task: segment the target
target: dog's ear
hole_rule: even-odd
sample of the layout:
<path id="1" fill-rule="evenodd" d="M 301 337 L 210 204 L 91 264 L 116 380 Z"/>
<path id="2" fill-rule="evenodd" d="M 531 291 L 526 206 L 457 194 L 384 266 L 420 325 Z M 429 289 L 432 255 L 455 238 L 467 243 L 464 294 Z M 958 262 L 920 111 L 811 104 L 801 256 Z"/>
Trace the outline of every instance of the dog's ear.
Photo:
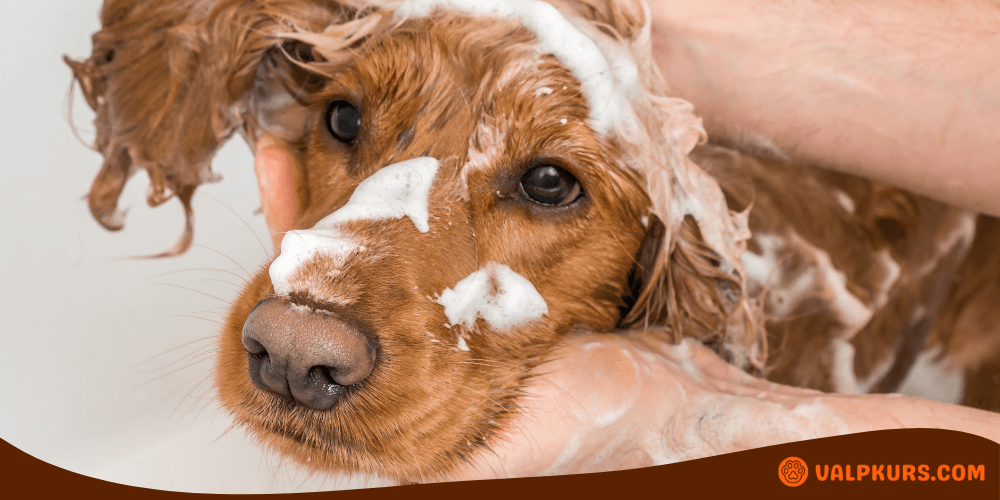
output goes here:
<path id="1" fill-rule="evenodd" d="M 651 115 L 646 123 L 661 123 L 661 135 L 632 145 L 634 165 L 645 176 L 645 187 L 651 203 L 646 240 L 637 259 L 638 264 L 635 303 L 623 320 L 623 326 L 666 325 L 677 341 L 682 337 L 693 337 L 712 347 L 729 362 L 757 374 L 764 374 L 767 357 L 767 340 L 761 304 L 747 294 L 746 275 L 740 259 L 750 235 L 748 224 L 749 207 L 737 212 L 729 208 L 719 183 L 688 156 L 703 132 L 688 103 L 673 98 L 653 97 L 643 112 Z"/>
<path id="2" fill-rule="evenodd" d="M 764 370 L 767 354 L 761 307 L 745 293 L 746 279 L 740 258 L 750 234 L 747 225 L 747 213 L 730 210 L 718 182 L 690 159 L 689 154 L 697 144 L 705 139 L 705 132 L 690 103 L 672 96 L 652 56 L 651 41 L 651 18 L 646 4 L 637 0 L 550 0 L 563 12 L 583 21 L 583 29 L 616 64 L 633 64 L 639 85 L 629 90 L 638 127 L 626 131 L 612 130 L 611 135 L 628 157 L 627 168 L 637 171 L 651 203 L 647 224 L 648 231 L 632 280 L 633 300 L 620 325 L 624 327 L 651 325 L 667 326 L 675 338 L 694 337 L 714 347 L 721 355 L 740 367 L 760 373 Z"/>
<path id="3" fill-rule="evenodd" d="M 107 230 L 121 229 L 124 214 L 116 204 L 127 180 L 141 168 L 149 174 L 150 185 L 147 201 L 153 207 L 176 195 L 184 206 L 187 218 L 186 231 L 176 246 L 159 256 L 185 252 L 192 239 L 191 197 L 199 184 L 219 180 L 209 165 L 217 149 L 238 130 L 252 143 L 261 127 L 272 127 L 282 136 L 297 132 L 294 114 L 288 114 L 289 97 L 306 87 L 305 73 L 294 59 L 309 52 L 302 45 L 286 45 L 287 35 L 299 32 L 319 33 L 331 26 L 341 26 L 353 20 L 357 11 L 343 3 L 314 0 L 107 0 L 101 12 L 102 30 L 94 35 L 92 56 L 79 62 L 65 57 L 90 107 L 95 110 L 96 148 L 105 160 L 87 198 L 93 215 Z"/>
<path id="4" fill-rule="evenodd" d="M 712 347 L 729 362 L 757 373 L 763 373 L 767 354 L 760 307 L 745 294 L 743 280 L 732 270 L 726 271 L 724 261 L 704 240 L 696 220 L 690 216 L 685 217 L 672 241 L 668 241 L 666 228 L 657 216 L 651 216 L 646 237 L 636 258 L 635 271 L 631 277 L 632 303 L 622 321 L 622 327 L 666 326 L 676 342 L 683 337 L 693 337 Z"/>

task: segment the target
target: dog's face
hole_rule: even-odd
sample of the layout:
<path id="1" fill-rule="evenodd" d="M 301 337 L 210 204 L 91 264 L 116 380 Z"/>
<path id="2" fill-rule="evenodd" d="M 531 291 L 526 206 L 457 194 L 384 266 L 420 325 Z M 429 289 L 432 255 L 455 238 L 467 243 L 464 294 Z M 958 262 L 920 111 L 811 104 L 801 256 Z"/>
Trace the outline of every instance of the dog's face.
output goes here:
<path id="1" fill-rule="evenodd" d="M 152 205 L 177 195 L 188 211 L 187 232 L 173 253 L 183 252 L 191 240 L 190 200 L 199 183 L 213 180 L 209 165 L 213 153 L 238 129 L 252 144 L 262 130 L 281 139 L 303 167 L 295 173 L 295 229 L 284 236 L 280 255 L 255 275 L 232 306 L 222 335 L 216 375 L 219 399 L 241 424 L 267 445 L 315 470 L 373 473 L 410 481 L 443 475 L 501 438 L 520 406 L 524 384 L 562 336 L 574 329 L 601 331 L 632 325 L 668 325 L 667 336 L 698 338 L 741 367 L 763 367 L 766 337 L 745 293 L 740 255 L 749 234 L 745 216 L 731 212 L 717 183 L 687 157 L 704 132 L 689 103 L 669 96 L 650 54 L 650 18 L 642 1 L 567 0 L 508 2 L 419 1 L 203 0 L 135 4 L 130 0 L 108 0 L 90 59 L 68 62 L 96 114 L 97 146 L 106 160 L 89 196 L 92 213 L 109 230 L 122 227 L 116 201 L 128 177 L 141 168 L 150 173 Z"/>
<path id="2" fill-rule="evenodd" d="M 605 331 L 617 326 L 628 290 L 628 277 L 647 229 L 641 220 L 650 203 L 614 141 L 595 132 L 588 124 L 589 105 L 574 74 L 551 55 L 541 56 L 532 47 L 534 36 L 517 23 L 449 15 L 443 19 L 417 19 L 363 42 L 310 99 L 311 124 L 306 142 L 297 229 L 285 235 L 280 256 L 245 288 L 230 314 L 222 340 L 217 382 L 221 399 L 243 424 L 268 444 L 316 468 L 370 472 L 415 480 L 443 473 L 484 446 L 517 408 L 524 380 L 560 337 L 574 329 Z M 332 354 L 315 347 L 317 342 L 337 345 Z"/>

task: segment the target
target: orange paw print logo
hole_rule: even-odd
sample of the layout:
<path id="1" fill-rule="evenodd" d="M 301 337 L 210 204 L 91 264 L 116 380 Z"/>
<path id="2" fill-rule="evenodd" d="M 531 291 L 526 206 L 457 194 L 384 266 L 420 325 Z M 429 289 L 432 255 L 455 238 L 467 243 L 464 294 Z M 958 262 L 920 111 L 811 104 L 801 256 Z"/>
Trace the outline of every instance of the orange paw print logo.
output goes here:
<path id="1" fill-rule="evenodd" d="M 788 457 L 781 462 L 779 466 L 779 478 L 786 486 L 793 487 L 799 486 L 805 482 L 808 476 L 808 468 L 804 460 L 797 457 Z"/>

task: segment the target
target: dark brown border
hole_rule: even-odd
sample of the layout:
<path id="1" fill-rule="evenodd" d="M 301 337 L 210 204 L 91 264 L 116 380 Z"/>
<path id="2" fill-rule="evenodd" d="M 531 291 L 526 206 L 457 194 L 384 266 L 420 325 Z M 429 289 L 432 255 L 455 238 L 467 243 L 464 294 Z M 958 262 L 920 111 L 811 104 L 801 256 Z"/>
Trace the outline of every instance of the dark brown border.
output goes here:
<path id="1" fill-rule="evenodd" d="M 554 498 L 601 497 L 608 499 L 657 497 L 676 498 L 680 495 L 697 495 L 699 499 L 734 495 L 757 498 L 832 498 L 854 500 L 865 498 L 935 498 L 960 498 L 965 499 L 1000 498 L 1000 444 L 971 434 L 935 429 L 900 429 L 848 435 L 780 445 L 673 464 L 634 470 L 581 475 L 409 486 L 337 492 L 339 498 L 442 498 L 461 497 L 471 499 L 495 498 L 518 499 L 526 495 Z M 7 498 L 65 496 L 69 498 L 99 496 L 103 498 L 168 498 L 202 496 L 193 494 L 165 492 L 116 484 L 72 473 L 32 457 L 4 441 L 0 441 L 0 458 L 3 496 Z M 814 473 L 818 464 L 929 464 L 932 476 L 938 464 L 984 465 L 985 481 L 965 481 L 819 481 Z M 778 479 L 778 465 L 789 456 L 801 457 L 811 469 L 807 481 L 794 489 L 786 486 Z M 329 496 L 331 493 L 302 493 L 295 497 Z"/>

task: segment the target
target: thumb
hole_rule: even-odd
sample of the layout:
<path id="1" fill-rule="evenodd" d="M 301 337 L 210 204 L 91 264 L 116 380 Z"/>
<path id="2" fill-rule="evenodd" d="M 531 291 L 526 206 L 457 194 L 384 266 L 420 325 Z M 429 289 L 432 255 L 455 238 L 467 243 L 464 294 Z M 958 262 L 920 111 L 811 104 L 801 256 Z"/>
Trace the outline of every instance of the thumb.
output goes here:
<path id="1" fill-rule="evenodd" d="M 296 202 L 294 180 L 295 171 L 298 167 L 298 160 L 288 147 L 270 135 L 264 134 L 257 142 L 255 150 L 254 167 L 257 180 L 262 208 L 276 254 L 280 252 L 280 243 L 285 233 L 293 227 L 296 210 Z"/>

